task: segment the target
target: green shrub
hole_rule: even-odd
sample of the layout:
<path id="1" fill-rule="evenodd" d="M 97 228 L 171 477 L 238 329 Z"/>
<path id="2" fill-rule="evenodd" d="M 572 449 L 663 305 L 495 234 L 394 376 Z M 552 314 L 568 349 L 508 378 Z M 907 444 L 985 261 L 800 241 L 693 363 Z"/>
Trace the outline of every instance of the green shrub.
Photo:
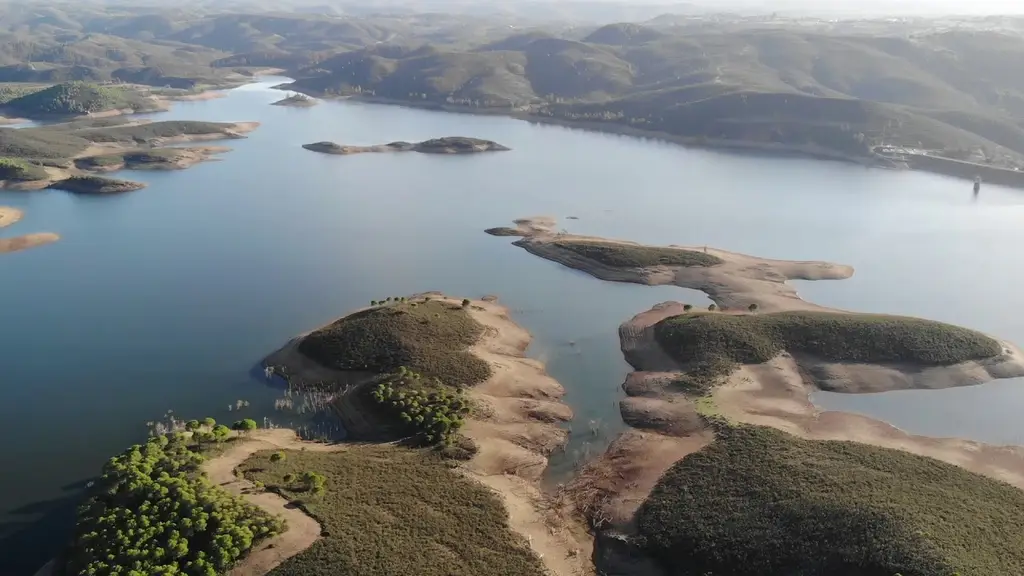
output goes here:
<path id="1" fill-rule="evenodd" d="M 753 576 L 801 575 L 918 576 L 1024 574 L 1024 533 L 1019 528 L 1024 509 L 1024 491 L 947 463 L 898 451 L 849 442 L 803 440 L 772 429 L 751 427 L 721 428 L 710 446 L 679 461 L 663 476 L 637 513 L 637 529 L 649 552 L 662 562 L 670 576 L 703 576 L 708 573 Z"/>
<path id="2" fill-rule="evenodd" d="M 236 431 L 243 432 L 248 432 L 257 429 L 258 425 L 255 420 L 249 418 L 237 421 L 232 425 L 232 429 Z"/>

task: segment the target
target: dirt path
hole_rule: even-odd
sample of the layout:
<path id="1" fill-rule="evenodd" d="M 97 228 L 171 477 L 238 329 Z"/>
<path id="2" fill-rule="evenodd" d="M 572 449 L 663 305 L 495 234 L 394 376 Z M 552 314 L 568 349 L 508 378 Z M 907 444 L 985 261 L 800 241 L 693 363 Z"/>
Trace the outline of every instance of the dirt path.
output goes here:
<path id="1" fill-rule="evenodd" d="M 234 470 L 257 451 L 279 449 L 329 451 L 345 450 L 345 446 L 317 444 L 300 440 L 293 430 L 285 429 L 260 430 L 241 440 L 222 454 L 205 462 L 202 467 L 212 482 L 256 505 L 269 513 L 283 518 L 288 526 L 285 532 L 260 544 L 229 572 L 227 576 L 262 576 L 290 557 L 308 548 L 320 537 L 321 526 L 298 508 L 291 507 L 286 499 L 272 492 L 253 492 L 253 483 L 235 476 Z"/>

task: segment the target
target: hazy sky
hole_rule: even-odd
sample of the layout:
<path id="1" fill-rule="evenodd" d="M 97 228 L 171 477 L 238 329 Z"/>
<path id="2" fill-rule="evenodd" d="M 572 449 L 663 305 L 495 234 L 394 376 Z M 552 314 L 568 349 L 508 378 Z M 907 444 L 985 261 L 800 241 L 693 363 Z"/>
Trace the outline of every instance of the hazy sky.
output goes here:
<path id="1" fill-rule="evenodd" d="M 723 0 L 715 4 L 723 6 L 730 5 L 760 8 L 767 11 L 776 10 L 792 10 L 801 9 L 816 12 L 843 12 L 856 13 L 861 12 L 884 13 L 926 13 L 993 14 L 1024 13 L 1024 0 L 817 0 Z M 696 0 L 696 3 L 705 4 L 705 0 Z M 665 0 L 667 4 L 673 0 Z"/>

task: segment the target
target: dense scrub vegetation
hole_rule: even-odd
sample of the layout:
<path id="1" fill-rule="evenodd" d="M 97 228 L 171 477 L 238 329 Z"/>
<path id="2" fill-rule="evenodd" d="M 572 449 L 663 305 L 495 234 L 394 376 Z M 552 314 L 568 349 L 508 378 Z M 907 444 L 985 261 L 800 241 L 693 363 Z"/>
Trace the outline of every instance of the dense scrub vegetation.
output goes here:
<path id="1" fill-rule="evenodd" d="M 388 302 L 347 316 L 306 336 L 299 345 L 299 350 L 305 355 L 323 365 L 335 369 L 387 373 L 397 372 L 403 366 L 429 379 L 438 378 L 451 386 L 469 386 L 485 381 L 490 375 L 490 369 L 486 362 L 468 352 L 467 348 L 475 343 L 483 333 L 483 327 L 470 316 L 468 311 L 457 305 L 437 300 Z"/>
<path id="2" fill-rule="evenodd" d="M 541 576 L 545 572 L 525 541 L 511 533 L 503 505 L 490 490 L 447 469 L 431 451 L 416 451 L 388 445 L 354 445 L 340 452 L 286 451 L 285 458 L 274 462 L 272 452 L 257 453 L 240 467 L 244 475 L 298 503 L 323 526 L 323 536 L 308 548 L 271 571 L 268 576 L 448 576 L 452 575 Z M 302 476 L 311 471 L 324 477 L 324 492 L 315 495 Z"/>
<path id="3" fill-rule="evenodd" d="M 199 471 L 203 456 L 191 448 L 184 434 L 169 434 L 151 438 L 145 445 L 136 445 L 108 461 L 89 498 L 79 509 L 73 542 L 66 554 L 66 575 L 97 576 L 112 574 L 215 576 L 223 573 L 258 542 L 284 530 L 283 522 L 209 482 Z M 217 432 L 210 429 L 211 439 L 218 437 Z"/>
<path id="4" fill-rule="evenodd" d="M 453 444 L 458 431 L 463 425 L 463 418 L 470 412 L 470 405 L 461 388 L 454 388 L 444 385 L 440 379 L 428 380 L 418 373 L 401 366 L 398 372 L 375 385 L 370 392 L 373 400 L 395 416 L 407 433 L 415 435 L 417 439 L 428 444 L 440 443 L 447 445 Z"/>
<path id="5" fill-rule="evenodd" d="M 155 108 L 154 103 L 123 87 L 105 86 L 84 82 L 67 82 L 25 94 L 7 101 L 4 105 L 19 114 L 28 116 L 43 115 L 81 115 L 111 110 L 128 109 L 139 111 Z"/>
<path id="6" fill-rule="evenodd" d="M 610 267 L 645 267 L 662 265 L 679 266 L 712 266 L 723 263 L 721 259 L 716 256 L 690 250 L 595 241 L 558 241 L 551 243 L 559 248 L 570 251 Z"/>
<path id="7" fill-rule="evenodd" d="M 1019 519 L 1024 512 L 1024 491 L 930 458 L 851 442 L 803 440 L 772 429 L 750 427 L 722 428 L 712 445 L 679 461 L 662 477 L 638 512 L 638 530 L 648 550 L 664 564 L 671 576 L 703 576 L 710 573 L 737 576 L 775 576 L 782 574 L 809 576 L 855 575 L 860 576 L 938 576 L 1024 573 L 1024 533 L 1019 528 Z"/>
<path id="8" fill-rule="evenodd" d="M 698 312 L 684 314 L 664 319 L 655 326 L 655 335 L 661 345 L 673 358 L 687 365 L 687 371 L 677 377 L 675 384 L 682 391 L 697 394 L 707 393 L 724 376 L 728 375 L 737 364 L 753 364 L 767 362 L 784 351 L 807 354 L 825 361 L 861 363 L 905 363 L 928 366 L 948 365 L 996 356 L 1003 350 L 999 343 L 979 332 L 939 322 L 915 318 L 885 315 L 818 312 L 787 312 L 751 315 L 736 315 Z"/>
<path id="9" fill-rule="evenodd" d="M 656 337 L 669 353 L 681 361 L 702 361 L 719 357 L 739 363 L 760 363 L 768 361 L 784 351 L 806 353 L 827 361 L 865 363 L 909 363 L 929 366 L 948 365 L 996 356 L 1003 350 L 998 342 L 976 331 L 935 321 L 901 316 L 820 312 L 782 312 L 773 314 L 739 315 L 698 313 L 675 316 L 659 322 L 655 328 Z"/>

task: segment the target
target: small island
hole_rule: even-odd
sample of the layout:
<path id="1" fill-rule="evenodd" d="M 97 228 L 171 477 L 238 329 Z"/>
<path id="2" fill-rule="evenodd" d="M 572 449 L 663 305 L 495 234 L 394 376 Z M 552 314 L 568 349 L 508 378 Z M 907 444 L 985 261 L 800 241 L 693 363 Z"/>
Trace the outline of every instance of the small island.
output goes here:
<path id="1" fill-rule="evenodd" d="M 15 237 L 7 238 L 0 238 L 0 254 L 15 252 L 55 242 L 60 239 L 59 235 L 52 233 L 34 233 Z M 23 216 L 23 211 L 12 207 L 0 206 L 0 229 L 13 225 L 20 221 Z"/>
<path id="2" fill-rule="evenodd" d="M 406 152 L 411 151 L 430 154 L 468 154 L 501 151 L 507 151 L 511 149 L 491 141 L 465 137 L 443 137 L 416 143 L 412 143 L 401 141 L 392 142 L 387 144 L 370 146 L 348 146 L 326 141 L 302 145 L 305 149 L 326 154 L 345 155 L 361 153 L 392 152 Z"/>
<path id="3" fill-rule="evenodd" d="M 301 93 L 294 93 L 271 104 L 277 106 L 296 107 L 311 107 L 320 104 L 318 100 Z"/>
<path id="4" fill-rule="evenodd" d="M 46 188 L 61 190 L 77 194 L 94 195 L 107 195 L 125 193 L 145 188 L 145 183 L 88 175 L 75 175 L 67 178 L 50 183 Z"/>
<path id="5" fill-rule="evenodd" d="M 789 310 L 824 309 L 801 299 L 787 280 L 820 280 L 849 278 L 853 273 L 852 267 L 820 261 L 790 261 L 767 259 L 701 246 L 650 246 L 627 241 L 569 234 L 558 230 L 556 220 L 545 215 L 515 220 L 515 227 L 490 228 L 486 232 L 493 235 L 522 237 L 512 244 L 533 254 L 583 272 L 602 280 L 650 285 L 672 285 L 705 291 L 719 307 L 744 310 L 755 301 L 763 312 Z"/>

